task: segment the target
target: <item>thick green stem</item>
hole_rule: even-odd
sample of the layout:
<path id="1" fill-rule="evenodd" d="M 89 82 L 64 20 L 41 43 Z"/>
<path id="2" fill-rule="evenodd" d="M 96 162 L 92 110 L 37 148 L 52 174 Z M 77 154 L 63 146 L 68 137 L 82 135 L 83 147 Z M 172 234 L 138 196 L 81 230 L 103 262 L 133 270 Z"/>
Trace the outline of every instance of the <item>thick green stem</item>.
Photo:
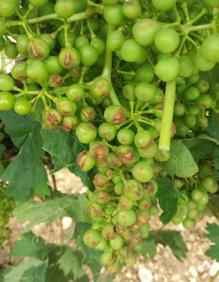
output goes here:
<path id="1" fill-rule="evenodd" d="M 161 130 L 160 135 L 159 145 L 159 149 L 163 151 L 169 151 L 170 149 L 172 130 L 173 115 L 176 93 L 176 80 L 169 82 L 166 85 L 166 89 L 164 107 L 162 118 Z"/>
<path id="2" fill-rule="evenodd" d="M 113 28 L 110 24 L 108 27 L 108 30 L 106 42 L 106 46 L 105 59 L 104 68 L 101 76 L 106 79 L 110 82 L 111 86 L 110 98 L 113 104 L 116 105 L 120 105 L 120 103 L 118 99 L 112 84 L 111 78 L 112 66 L 112 52 L 109 48 L 108 45 L 108 41 L 109 35 L 112 33 L 113 29 Z"/>

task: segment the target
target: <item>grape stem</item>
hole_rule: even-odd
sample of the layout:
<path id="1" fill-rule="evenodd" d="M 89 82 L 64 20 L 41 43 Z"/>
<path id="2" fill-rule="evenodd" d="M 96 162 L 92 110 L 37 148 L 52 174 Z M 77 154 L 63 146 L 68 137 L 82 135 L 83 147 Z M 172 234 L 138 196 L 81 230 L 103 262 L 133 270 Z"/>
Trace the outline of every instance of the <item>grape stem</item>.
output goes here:
<path id="1" fill-rule="evenodd" d="M 96 7 L 94 8 L 89 7 L 86 11 L 79 13 L 74 14 L 74 15 L 67 19 L 68 24 L 69 23 L 73 22 L 78 21 L 89 18 L 91 16 L 96 13 L 101 13 L 101 9 Z M 55 13 L 53 14 L 49 14 L 44 16 L 27 19 L 26 18 L 26 23 L 31 24 L 35 24 L 40 23 L 46 21 L 55 20 L 59 20 L 63 21 L 63 19 L 59 18 Z M 8 21 L 7 24 L 8 27 L 12 26 L 16 26 L 21 25 L 21 21 L 19 20 L 11 20 L 13 21 Z"/>
<path id="2" fill-rule="evenodd" d="M 174 80 L 172 81 L 167 83 L 166 86 L 166 91 L 165 95 L 164 108 L 162 118 L 161 129 L 159 143 L 159 149 L 163 151 L 170 151 L 170 147 L 172 131 L 173 114 L 176 94 L 176 81 Z"/>
<path id="3" fill-rule="evenodd" d="M 118 99 L 115 91 L 113 87 L 111 78 L 112 68 L 112 51 L 109 49 L 108 44 L 109 35 L 113 32 L 113 26 L 109 25 L 108 26 L 108 31 L 106 41 L 106 47 L 105 58 L 105 62 L 102 74 L 101 73 L 101 77 L 109 81 L 109 82 L 111 86 L 110 97 L 111 100 L 113 105 L 120 105 L 120 103 Z"/>

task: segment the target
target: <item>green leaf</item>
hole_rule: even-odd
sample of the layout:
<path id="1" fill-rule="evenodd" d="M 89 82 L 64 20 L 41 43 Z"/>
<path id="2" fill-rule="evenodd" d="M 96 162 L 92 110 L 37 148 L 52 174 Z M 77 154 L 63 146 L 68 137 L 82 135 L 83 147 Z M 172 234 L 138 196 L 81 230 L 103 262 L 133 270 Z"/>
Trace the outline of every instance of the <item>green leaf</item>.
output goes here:
<path id="1" fill-rule="evenodd" d="M 64 131 L 61 129 L 56 129 L 52 130 L 42 130 L 41 132 L 43 140 L 43 147 L 45 151 L 47 151 L 56 162 L 59 162 L 59 169 L 61 163 L 63 167 L 68 166 L 74 164 L 76 159 L 79 152 L 83 150 L 83 146 L 79 143 L 77 139 L 72 133 L 68 133 Z"/>
<path id="2" fill-rule="evenodd" d="M 34 137 L 32 141 L 36 143 L 34 144 L 41 144 L 41 138 L 40 131 L 41 127 L 40 123 L 33 119 L 34 118 L 30 115 L 24 116 L 20 116 L 11 111 L 7 112 L 0 112 L 0 118 L 3 122 L 5 125 L 5 132 L 9 134 L 12 139 L 13 143 L 19 148 L 21 148 L 25 142 L 27 138 L 29 138 Z"/>
<path id="3" fill-rule="evenodd" d="M 50 192 L 47 182 L 48 182 L 47 175 L 43 162 L 43 158 L 42 141 L 40 133 L 40 124 L 33 120 L 31 116 L 21 117 L 13 113 L 9 112 L 10 113 L 0 113 L 0 116 L 5 124 L 5 130 L 11 137 L 14 143 L 21 150 L 18 154 L 5 170 L 1 176 L 1 179 L 6 182 L 8 182 L 8 194 L 14 198 L 18 202 L 23 202 L 35 194 L 39 194 L 43 198 L 51 193 Z"/>
<path id="4" fill-rule="evenodd" d="M 79 153 L 85 149 L 85 148 L 78 140 L 75 135 L 64 131 L 61 129 L 55 129 L 50 131 L 46 130 L 42 130 L 43 144 L 44 149 L 51 155 L 53 164 L 54 165 L 53 172 L 57 171 L 64 167 L 69 167 L 70 171 L 79 177 L 80 177 L 84 185 L 90 188 L 93 187 L 89 174 L 85 172 L 82 172 L 76 163 L 76 159 Z"/>
<path id="5" fill-rule="evenodd" d="M 0 142 L 4 139 L 5 135 L 1 132 L 0 133 Z"/>
<path id="6" fill-rule="evenodd" d="M 211 122 L 208 127 L 207 130 L 208 133 L 219 142 L 219 123 L 215 121 L 216 122 Z"/>
<path id="7" fill-rule="evenodd" d="M 148 238 L 142 241 L 139 247 L 140 253 L 143 256 L 148 259 L 153 259 L 155 257 L 156 253 L 156 246 L 157 246 L 156 242 L 152 236 L 149 236 Z"/>
<path id="8" fill-rule="evenodd" d="M 219 196 L 218 194 L 214 194 L 209 200 L 208 207 L 215 217 L 219 219 L 219 206 L 218 204 L 219 200 Z"/>
<path id="9" fill-rule="evenodd" d="M 4 282 L 45 282 L 46 273 L 47 267 L 47 263 L 43 261 L 33 258 L 31 258 L 25 262 L 14 267 L 4 276 Z"/>
<path id="10" fill-rule="evenodd" d="M 200 159 L 201 159 L 205 157 L 211 156 L 216 153 L 215 152 L 217 149 L 218 151 L 218 146 L 216 144 L 209 140 L 198 138 L 194 138 L 192 139 L 187 139 L 183 140 L 183 142 L 189 149 L 193 156 L 197 163 Z"/>
<path id="11" fill-rule="evenodd" d="M 84 276 L 84 272 L 82 268 L 82 256 L 81 252 L 75 250 L 69 249 L 71 248 L 66 248 L 66 249 L 62 255 L 57 262 L 60 268 L 64 273 L 65 276 L 67 276 L 70 274 L 72 274 L 74 278 L 74 281 L 79 278 L 83 276 Z"/>
<path id="12" fill-rule="evenodd" d="M 211 71 L 203 72 L 201 74 L 201 78 L 206 80 L 210 82 L 211 83 L 218 83 L 219 71 L 219 67 L 217 64 Z"/>
<path id="13" fill-rule="evenodd" d="M 210 257 L 219 261 L 219 225 L 217 224 L 208 224 L 207 227 L 208 236 L 207 234 L 208 239 L 212 242 L 212 244 L 208 250 L 206 251 L 206 255 Z"/>
<path id="14" fill-rule="evenodd" d="M 174 255 L 178 260 L 182 260 L 186 255 L 187 251 L 188 251 L 186 246 L 179 232 L 175 231 L 154 231 L 156 232 L 152 232 L 152 236 L 155 240 L 157 244 L 161 244 L 165 246 L 169 246 Z"/>
<path id="15" fill-rule="evenodd" d="M 22 222 L 29 222 L 25 230 L 28 231 L 34 226 L 43 222 L 47 222 L 55 220 L 57 217 L 64 216 L 68 215 L 68 210 L 70 211 L 75 221 L 87 222 L 87 219 L 85 211 L 87 202 L 85 196 L 74 197 L 70 197 L 64 196 L 64 197 L 48 200 L 44 202 L 39 203 L 32 201 L 27 202 L 22 205 L 18 207 L 14 210 L 14 215 Z"/>
<path id="16" fill-rule="evenodd" d="M 206 134 L 202 134 L 200 135 L 196 138 L 206 140 L 210 142 L 215 143 L 218 147 L 219 145 L 219 138 L 217 139 Z M 218 129 L 219 131 L 219 126 Z"/>
<path id="17" fill-rule="evenodd" d="M 164 177 L 158 179 L 158 187 L 159 187 L 157 195 L 158 197 L 160 206 L 163 211 L 163 212 L 160 217 L 160 219 L 164 225 L 171 221 L 172 217 L 173 218 L 177 211 L 177 199 L 178 199 L 176 190 L 175 189 L 171 180 L 166 177 Z"/>
<path id="18" fill-rule="evenodd" d="M 19 153 L 13 161 L 9 165 L 5 170 L 1 176 L 2 180 L 8 183 L 8 192 L 9 196 L 13 197 L 17 202 L 23 202 L 35 194 L 40 194 L 43 198 L 51 193 L 50 192 L 47 182 L 48 181 L 46 172 L 42 162 L 42 152 L 40 146 L 40 144 L 36 144 L 33 136 L 26 140 Z"/>
<path id="19" fill-rule="evenodd" d="M 11 255 L 14 257 L 34 257 L 42 260 L 45 259 L 51 249 L 48 244 L 47 246 L 44 242 L 40 237 L 36 237 L 33 233 L 29 232 L 24 234 L 23 235 L 23 239 L 16 241 L 16 242 L 12 250 L 12 251 Z"/>
<path id="20" fill-rule="evenodd" d="M 90 224 L 80 223 L 79 223 L 76 225 L 74 237 L 76 238 L 77 245 L 82 252 L 84 257 L 83 258 L 83 263 L 89 266 L 92 272 L 94 279 L 94 281 L 97 281 L 98 277 L 99 277 L 102 266 L 100 262 L 100 252 L 93 249 L 88 248 L 83 242 L 83 234 L 84 234 L 86 230 L 90 228 Z"/>
<path id="21" fill-rule="evenodd" d="M 198 167 L 190 151 L 189 150 L 182 142 L 177 140 L 173 140 L 171 147 L 170 158 L 165 164 L 165 168 L 170 175 L 174 175 L 178 177 L 185 178 L 191 177 L 192 176 L 198 172 Z"/>

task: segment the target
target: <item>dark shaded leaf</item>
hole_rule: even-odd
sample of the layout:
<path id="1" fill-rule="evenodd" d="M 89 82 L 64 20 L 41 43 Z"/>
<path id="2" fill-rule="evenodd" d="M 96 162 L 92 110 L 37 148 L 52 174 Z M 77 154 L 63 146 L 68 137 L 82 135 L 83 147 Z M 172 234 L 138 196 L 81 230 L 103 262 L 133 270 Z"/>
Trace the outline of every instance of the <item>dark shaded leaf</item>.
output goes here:
<path id="1" fill-rule="evenodd" d="M 26 227 L 26 231 L 31 230 L 32 227 L 40 223 L 44 222 L 53 221 L 58 217 L 68 215 L 68 210 L 70 211 L 73 218 L 77 221 L 86 222 L 87 218 L 85 212 L 87 201 L 85 197 L 86 196 L 72 197 L 62 196 L 64 197 L 48 200 L 45 202 L 39 203 L 32 201 L 27 202 L 24 204 L 16 208 L 14 211 L 15 216 L 22 222 L 30 222 L 28 226 Z"/>
<path id="2" fill-rule="evenodd" d="M 163 211 L 163 212 L 160 217 L 160 219 L 164 225 L 171 221 L 172 217 L 173 218 L 177 211 L 177 199 L 178 199 L 176 190 L 175 189 L 171 180 L 166 177 L 164 177 L 158 179 L 158 187 L 159 187 L 157 195 L 158 197 L 160 206 Z"/>
<path id="3" fill-rule="evenodd" d="M 186 255 L 187 250 L 188 251 L 186 246 L 180 233 L 176 231 L 156 231 L 152 233 L 152 236 L 155 240 L 157 244 L 161 244 L 165 246 L 169 246 L 174 255 L 178 260 L 182 260 Z"/>
<path id="4" fill-rule="evenodd" d="M 16 241 L 16 242 L 12 250 L 12 251 L 11 255 L 14 257 L 34 257 L 42 260 L 45 259 L 48 254 L 50 250 L 50 249 L 49 245 L 46 245 L 43 240 L 39 237 L 36 237 L 33 233 L 29 232 L 24 234 L 23 235 L 23 239 Z"/>
<path id="5" fill-rule="evenodd" d="M 16 157 L 5 170 L 1 176 L 2 180 L 8 183 L 8 194 L 13 197 L 18 202 L 23 202 L 35 194 L 39 194 L 43 198 L 51 193 L 47 184 L 48 181 L 46 172 L 43 164 L 43 160 L 42 139 L 40 133 L 40 123 L 34 120 L 31 115 L 25 116 L 26 117 L 19 116 L 12 112 L 2 113 L 1 111 L 0 116 L 5 125 L 5 130 L 10 136 L 15 145 L 21 150 Z"/>
<path id="6" fill-rule="evenodd" d="M 5 274 L 4 278 L 4 282 L 45 282 L 47 266 L 47 263 L 43 261 L 39 260 L 35 258 L 31 258 L 25 262 L 18 265 L 12 268 L 11 268 L 9 272 Z"/>
<path id="7" fill-rule="evenodd" d="M 44 150 L 48 152 L 55 161 L 59 163 L 58 167 L 60 168 L 60 167 L 62 163 L 62 167 L 69 166 L 75 163 L 76 158 L 80 151 L 84 150 L 83 149 L 82 145 L 78 142 L 77 138 L 71 133 L 66 132 L 61 129 L 55 129 L 51 130 L 42 130 L 43 146 Z"/>
<path id="8" fill-rule="evenodd" d="M 73 275 L 74 281 L 79 278 L 83 277 L 84 276 L 84 272 L 82 268 L 82 256 L 81 252 L 74 250 L 71 249 L 67 247 L 60 258 L 59 259 L 57 263 L 64 273 L 65 276 L 72 275 Z"/>
<path id="9" fill-rule="evenodd" d="M 139 247 L 140 253 L 142 255 L 146 258 L 149 259 L 153 259 L 155 257 L 156 253 L 156 248 L 157 244 L 153 237 L 152 236 L 148 236 L 150 237 L 142 241 Z"/>
<path id="10" fill-rule="evenodd" d="M 206 251 L 206 255 L 210 257 L 219 261 L 219 225 L 214 223 L 215 224 L 208 224 L 207 227 L 208 236 L 207 234 L 208 239 L 212 242 L 212 244 L 208 250 Z"/>

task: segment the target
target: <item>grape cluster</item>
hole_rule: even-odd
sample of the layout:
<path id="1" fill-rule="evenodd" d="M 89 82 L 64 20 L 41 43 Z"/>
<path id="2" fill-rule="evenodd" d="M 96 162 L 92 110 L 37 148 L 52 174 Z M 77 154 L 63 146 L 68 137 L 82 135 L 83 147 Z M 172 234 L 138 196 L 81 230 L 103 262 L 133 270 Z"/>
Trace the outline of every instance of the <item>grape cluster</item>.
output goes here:
<path id="1" fill-rule="evenodd" d="M 208 128 L 209 123 L 209 119 L 207 115 L 209 111 L 216 111 L 217 105 L 218 85 L 210 85 L 206 80 L 200 79 L 198 75 L 190 77 L 187 81 L 182 80 L 178 86 L 177 92 L 178 94 L 178 98 L 175 104 L 174 113 L 174 117 L 176 125 L 176 130 L 177 134 L 181 137 L 191 136 L 195 136 L 195 134 Z"/>
<path id="2" fill-rule="evenodd" d="M 173 224 L 178 224 L 183 223 L 184 227 L 189 229 L 194 227 L 198 221 L 202 218 L 207 210 L 207 205 L 209 201 L 209 194 L 216 193 L 218 190 L 218 185 L 217 181 L 214 176 L 215 175 L 215 171 L 212 163 L 205 160 L 205 162 L 200 162 L 199 167 L 199 173 L 196 177 L 198 181 L 191 180 L 189 183 L 180 179 L 175 179 L 174 182 L 175 187 L 180 190 L 180 197 L 178 200 L 177 212 L 172 220 Z"/>
<path id="3" fill-rule="evenodd" d="M 117 271 L 123 264 L 132 264 L 141 241 L 149 236 L 149 222 L 151 217 L 159 212 L 157 197 L 158 184 L 156 180 L 158 175 L 167 174 L 161 164 L 169 159 L 170 142 L 172 137 L 192 137 L 204 131 L 208 126 L 209 119 L 216 114 L 218 103 L 218 85 L 211 85 L 201 77 L 201 72 L 211 71 L 219 61 L 219 9 L 219 0 L 190 1 L 174 0 L 154 0 L 150 1 L 130 0 L 125 1 L 113 0 L 94 1 L 88 0 L 31 0 L 27 1 L 9 0 L 0 0 L 0 48 L 7 57 L 16 61 L 10 74 L 0 73 L 0 111 L 14 110 L 18 115 L 25 115 L 41 109 L 42 124 L 45 129 L 60 127 L 76 136 L 86 149 L 79 153 L 76 162 L 83 172 L 96 171 L 92 179 L 95 189 L 88 192 L 89 205 L 87 211 L 92 223 L 91 227 L 84 235 L 84 243 L 89 247 L 102 251 L 102 263 L 112 271 Z M 199 173 L 191 183 L 183 179 L 174 179 L 175 188 L 179 190 L 178 210 L 172 221 L 177 224 L 183 223 L 186 228 L 192 228 L 207 204 L 210 193 L 217 193 L 218 185 L 211 168 L 209 173 Z"/>

